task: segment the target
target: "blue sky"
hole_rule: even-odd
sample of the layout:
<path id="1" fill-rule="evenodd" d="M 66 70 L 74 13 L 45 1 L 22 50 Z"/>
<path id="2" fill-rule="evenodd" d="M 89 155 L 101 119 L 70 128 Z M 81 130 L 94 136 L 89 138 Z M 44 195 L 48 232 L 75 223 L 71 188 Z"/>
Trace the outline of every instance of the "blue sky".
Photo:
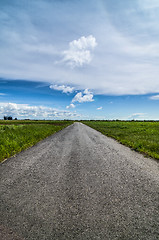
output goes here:
<path id="1" fill-rule="evenodd" d="M 13 0 L 0 0 L 0 118 L 7 114 L 17 118 L 48 119 L 138 119 L 150 119 L 159 120 L 159 115 L 158 111 L 159 95 L 159 4 L 159 0 L 53 0 Z"/>

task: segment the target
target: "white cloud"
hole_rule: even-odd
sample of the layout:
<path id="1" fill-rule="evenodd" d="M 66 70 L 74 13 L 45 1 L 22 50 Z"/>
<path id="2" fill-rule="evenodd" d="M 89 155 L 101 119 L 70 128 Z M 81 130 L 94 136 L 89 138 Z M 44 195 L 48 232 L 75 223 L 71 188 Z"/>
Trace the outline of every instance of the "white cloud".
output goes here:
<path id="1" fill-rule="evenodd" d="M 159 41 L 158 37 L 159 27 L 158 0 L 148 0 L 126 1 L 124 5 L 119 1 L 117 1 L 117 8 L 113 8 L 111 4 L 107 4 L 102 0 L 85 2 L 86 6 L 83 9 L 83 1 L 79 1 L 76 5 L 72 0 L 68 6 L 64 1 L 47 1 L 43 0 L 35 1 L 30 1 L 29 5 L 23 8 L 23 4 L 16 4 L 17 0 L 11 2 L 9 6 L 6 2 L 0 9 L 0 21 L 2 22 L 0 30 L 0 50 L 1 54 L 0 63 L 0 73 L 2 78 L 9 79 L 19 79 L 44 82 L 52 84 L 67 85 L 69 84 L 80 87 L 78 89 L 92 88 L 94 93 L 114 95 L 142 94 L 159 93 Z M 42 16 L 46 20 L 38 24 L 38 16 Z M 60 62 L 61 57 L 66 64 L 54 64 Z M 89 63 L 85 68 L 74 68 L 77 66 L 83 66 Z M 91 62 L 93 50 L 95 48 L 95 54 Z M 68 63 L 73 68 L 67 68 Z M 70 42 L 69 47 L 65 45 Z M 95 8 L 95 12 L 90 10 Z M 76 37 L 84 35 L 82 38 Z M 96 46 L 98 40 L 98 48 Z"/>
<path id="2" fill-rule="evenodd" d="M 102 110 L 103 107 L 98 107 L 97 110 Z"/>
<path id="3" fill-rule="evenodd" d="M 50 85 L 50 88 L 55 90 L 62 91 L 64 93 L 72 93 L 74 91 L 74 87 L 71 87 L 63 85 L 60 86 L 56 85 Z"/>
<path id="4" fill-rule="evenodd" d="M 84 90 L 83 93 L 87 95 L 92 94 L 92 93 L 88 88 Z"/>
<path id="5" fill-rule="evenodd" d="M 97 45 L 95 37 L 94 38 L 91 34 L 90 36 L 86 37 L 83 36 L 77 40 L 75 40 L 71 42 L 70 43 L 70 49 L 80 50 L 87 49 L 92 49 L 90 48 L 94 49 Z"/>
<path id="6" fill-rule="evenodd" d="M 60 110 L 49 107 L 41 106 L 31 106 L 27 104 L 6 103 L 5 103 L 0 103 L 0 118 L 3 118 L 4 115 L 10 116 L 10 115 L 14 118 L 16 117 L 22 119 L 28 118 L 33 119 L 66 119 L 64 118 L 72 119 L 77 118 L 80 116 L 75 112 L 70 112 L 66 110 Z"/>
<path id="7" fill-rule="evenodd" d="M 3 96 L 7 94 L 1 93 L 0 92 L 0 96 Z"/>
<path id="8" fill-rule="evenodd" d="M 94 101 L 93 97 L 93 93 L 91 92 L 87 89 L 85 89 L 83 93 L 81 92 L 77 93 L 73 99 L 72 98 L 72 102 L 80 102 L 78 103 L 90 102 Z"/>
<path id="9" fill-rule="evenodd" d="M 93 50 L 97 45 L 96 38 L 91 35 L 87 37 L 85 37 L 83 36 L 77 40 L 75 40 L 69 43 L 69 49 L 63 52 L 64 57 L 63 60 L 63 61 L 68 63 L 70 66 L 74 67 L 83 66 L 84 64 L 88 64 L 90 63 L 92 59 L 91 50 Z"/>
<path id="10" fill-rule="evenodd" d="M 66 109 L 75 108 L 75 106 L 72 102 L 69 106 L 66 106 Z"/>
<path id="11" fill-rule="evenodd" d="M 155 95 L 153 96 L 152 96 L 148 99 L 155 100 L 159 100 L 159 95 Z"/>
<path id="12" fill-rule="evenodd" d="M 136 119 L 140 120 L 141 118 L 141 120 L 145 119 L 145 115 L 147 114 L 144 113 L 135 113 L 131 114 L 129 117 L 128 115 L 128 119 Z"/>

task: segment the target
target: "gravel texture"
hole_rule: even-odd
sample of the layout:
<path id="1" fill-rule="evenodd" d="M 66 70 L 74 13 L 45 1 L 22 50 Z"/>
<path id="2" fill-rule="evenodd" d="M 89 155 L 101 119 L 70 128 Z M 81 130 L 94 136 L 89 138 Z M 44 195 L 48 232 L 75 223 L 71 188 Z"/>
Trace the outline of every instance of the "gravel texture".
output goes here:
<path id="1" fill-rule="evenodd" d="M 59 240 L 70 240 L 75 239 L 82 240 L 91 239 L 114 240 L 118 239 L 125 240 L 159 240 L 159 171 L 158 162 L 152 159 L 146 158 L 124 146 L 81 123 L 74 123 L 74 124 L 51 136 L 40 142 L 33 147 L 7 160 L 0 165 L 0 239 L 5 240 Z"/>

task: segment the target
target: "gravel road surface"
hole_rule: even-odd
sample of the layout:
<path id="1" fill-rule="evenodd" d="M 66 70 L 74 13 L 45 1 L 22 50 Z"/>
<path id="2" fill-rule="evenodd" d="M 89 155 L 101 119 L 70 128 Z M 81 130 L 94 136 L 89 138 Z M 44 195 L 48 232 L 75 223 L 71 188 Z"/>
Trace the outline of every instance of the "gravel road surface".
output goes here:
<path id="1" fill-rule="evenodd" d="M 146 158 L 124 146 L 81 123 L 75 123 L 70 126 L 40 142 L 33 147 L 7 160 L 0 165 L 0 239 L 5 240 L 59 240 L 70 240 L 75 239 L 82 240 L 91 239 L 114 240 L 118 239 L 125 240 L 159 240 L 159 172 L 158 163 L 154 160 Z"/>

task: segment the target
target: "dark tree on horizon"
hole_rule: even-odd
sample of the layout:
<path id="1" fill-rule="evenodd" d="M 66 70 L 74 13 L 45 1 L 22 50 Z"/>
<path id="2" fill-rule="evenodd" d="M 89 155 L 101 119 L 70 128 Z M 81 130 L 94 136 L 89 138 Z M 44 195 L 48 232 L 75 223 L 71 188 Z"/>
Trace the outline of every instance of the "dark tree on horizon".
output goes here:
<path id="1" fill-rule="evenodd" d="M 12 116 L 4 116 L 4 120 L 12 120 L 13 119 Z"/>

